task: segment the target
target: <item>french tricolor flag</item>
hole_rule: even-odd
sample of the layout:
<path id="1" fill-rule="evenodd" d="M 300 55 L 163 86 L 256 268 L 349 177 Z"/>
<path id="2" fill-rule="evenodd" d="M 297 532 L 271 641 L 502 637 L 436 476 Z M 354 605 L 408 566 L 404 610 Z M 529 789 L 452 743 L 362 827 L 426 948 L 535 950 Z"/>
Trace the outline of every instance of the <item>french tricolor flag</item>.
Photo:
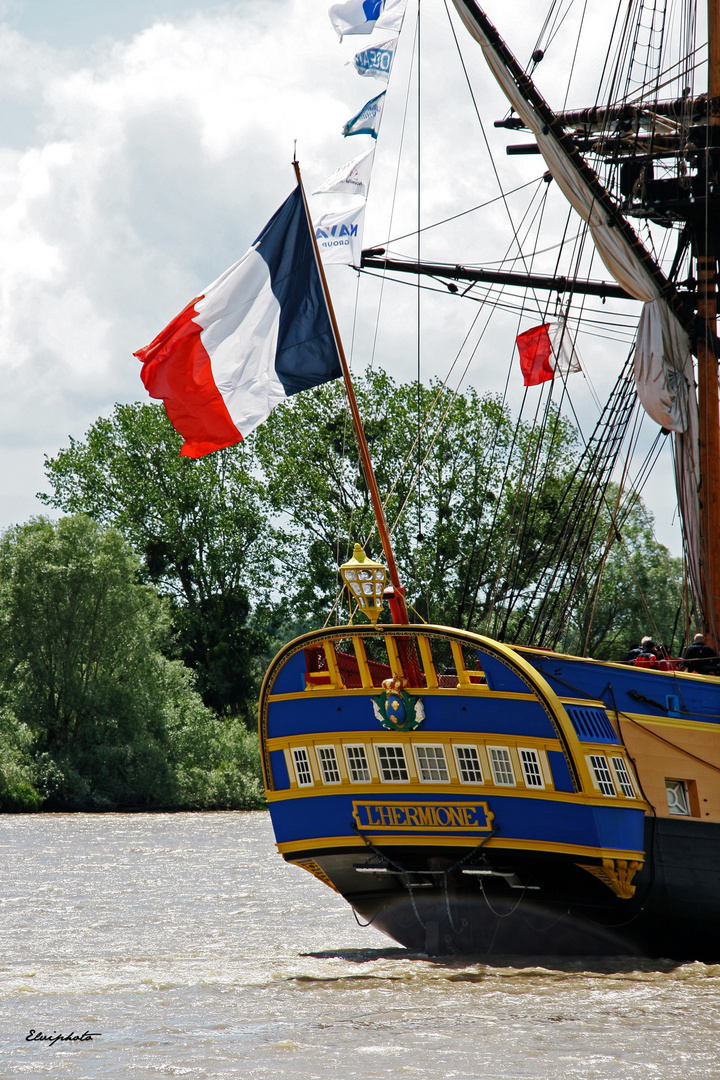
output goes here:
<path id="1" fill-rule="evenodd" d="M 268 417 L 274 406 L 300 391 L 327 382 L 343 374 L 321 280 L 302 191 L 299 185 L 269 221 L 248 252 L 198 296 L 152 342 L 134 354 L 143 362 L 141 377 L 151 397 L 162 399 L 169 419 L 185 440 L 180 455 L 194 458 L 237 443 Z"/>

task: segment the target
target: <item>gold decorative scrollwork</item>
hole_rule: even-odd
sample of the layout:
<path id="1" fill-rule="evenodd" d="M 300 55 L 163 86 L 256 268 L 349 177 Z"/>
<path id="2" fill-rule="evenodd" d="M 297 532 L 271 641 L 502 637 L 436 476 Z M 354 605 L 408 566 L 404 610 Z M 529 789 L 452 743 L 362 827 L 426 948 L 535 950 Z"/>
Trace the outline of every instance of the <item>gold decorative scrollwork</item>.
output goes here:
<path id="1" fill-rule="evenodd" d="M 296 865 L 306 870 L 334 891 L 339 892 L 328 876 L 314 859 L 295 860 Z"/>
<path id="2" fill-rule="evenodd" d="M 592 865 L 577 863 L 578 866 L 590 873 L 608 887 L 621 899 L 629 899 L 634 896 L 636 887 L 631 884 L 635 874 L 643 865 L 641 861 L 631 861 L 620 859 L 603 858 L 602 865 Z"/>

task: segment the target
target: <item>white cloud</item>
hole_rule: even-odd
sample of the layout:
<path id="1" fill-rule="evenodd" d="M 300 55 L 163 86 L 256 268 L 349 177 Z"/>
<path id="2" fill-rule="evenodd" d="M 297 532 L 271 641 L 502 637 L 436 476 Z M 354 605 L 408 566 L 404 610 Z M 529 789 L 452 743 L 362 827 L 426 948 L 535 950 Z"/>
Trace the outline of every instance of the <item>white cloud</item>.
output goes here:
<path id="1" fill-rule="evenodd" d="M 0 27 L 0 93 L 34 103 L 38 124 L 25 149 L 0 148 L 0 365 L 6 390 L 0 408 L 0 446 L 7 453 L 21 441 L 31 453 L 54 452 L 70 433 L 78 437 L 101 411 L 108 412 L 115 400 L 137 398 L 143 393 L 132 351 L 151 338 L 185 302 L 243 251 L 293 185 L 290 157 L 295 136 L 311 159 L 337 128 L 343 107 L 313 74 L 332 39 L 320 42 L 305 28 L 308 4 L 294 4 L 283 24 L 271 19 L 278 7 L 268 6 L 252 21 L 236 15 L 195 16 L 177 24 L 158 23 L 127 42 L 105 46 L 79 66 L 75 57 Z"/>
<path id="2" fill-rule="evenodd" d="M 144 396 L 133 350 L 148 342 L 176 312 L 243 252 L 292 187 L 291 156 L 296 138 L 309 189 L 367 145 L 362 138 L 343 143 L 339 128 L 373 93 L 373 84 L 356 78 L 344 62 L 364 39 L 337 44 L 323 5 L 313 0 L 287 0 L 283 3 L 241 5 L 158 22 L 124 41 L 105 41 L 80 53 L 53 48 L 0 25 L 0 95 L 29 120 L 26 139 L 0 149 L 0 367 L 5 389 L 0 405 L 0 454 L 6 476 L 0 526 L 33 513 L 42 453 L 53 454 L 117 402 Z M 441 4 L 429 5 L 423 40 L 424 57 L 422 211 L 425 224 L 498 195 Z M 404 86 L 412 60 L 412 28 L 408 26 L 401 41 L 377 151 L 365 241 L 376 244 L 393 236 L 416 227 L 414 103 L 410 95 L 408 129 L 403 136 Z M 510 233 L 502 203 L 489 214 L 473 216 L 423 236 L 425 258 L 489 264 L 504 256 Z M 377 357 L 401 378 L 415 373 L 415 296 L 409 288 L 385 286 Z M 448 296 L 424 298 L 424 375 L 444 374 L 477 310 Z M 461 41 L 506 189 L 542 172 L 537 159 L 506 159 L 506 133 L 494 133 L 490 123 L 507 109 L 468 37 Z M 517 322 L 510 314 L 503 319 L 503 333 L 484 343 L 471 378 L 481 391 L 503 387 Z M 364 278 L 356 337 L 356 363 L 364 367 L 374 344 L 378 286 Z M 350 341 L 355 287 L 350 271 L 337 268 L 331 275 L 342 325 Z M 512 23 L 513 43 L 521 55 L 529 54 L 538 17 L 531 0 L 524 0 Z M 394 206 L 395 160 L 402 140 L 402 180 Z M 545 84 L 552 88 L 556 70 L 549 57 Z M 613 378 L 601 366 L 595 380 L 609 385 Z M 402 241 L 398 249 L 414 255 L 414 241 Z M 22 473 L 27 476 L 26 499 L 18 490 Z M 505 6 L 496 2 L 498 22 Z"/>

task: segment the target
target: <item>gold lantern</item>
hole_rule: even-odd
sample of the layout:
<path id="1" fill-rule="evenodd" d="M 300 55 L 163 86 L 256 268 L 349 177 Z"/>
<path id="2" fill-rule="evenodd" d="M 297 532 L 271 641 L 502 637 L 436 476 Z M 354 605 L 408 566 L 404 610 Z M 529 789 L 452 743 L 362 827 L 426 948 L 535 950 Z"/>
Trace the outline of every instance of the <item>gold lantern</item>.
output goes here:
<path id="1" fill-rule="evenodd" d="M 368 616 L 373 624 L 377 622 L 383 603 L 383 592 L 386 580 L 386 572 L 384 566 L 366 556 L 360 545 L 355 543 L 352 558 L 340 567 L 340 573 L 350 595 L 356 602 L 361 611 Z"/>

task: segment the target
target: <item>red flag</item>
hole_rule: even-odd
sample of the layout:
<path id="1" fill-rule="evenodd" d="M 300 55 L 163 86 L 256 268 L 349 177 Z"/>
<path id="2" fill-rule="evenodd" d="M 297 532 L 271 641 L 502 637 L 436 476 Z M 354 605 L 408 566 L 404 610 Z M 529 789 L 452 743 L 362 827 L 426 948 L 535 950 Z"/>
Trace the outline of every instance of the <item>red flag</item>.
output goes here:
<path id="1" fill-rule="evenodd" d="M 518 348 L 521 368 L 524 378 L 524 386 L 536 385 L 555 378 L 555 372 L 549 333 L 550 324 L 544 324 L 521 333 L 516 340 Z"/>

